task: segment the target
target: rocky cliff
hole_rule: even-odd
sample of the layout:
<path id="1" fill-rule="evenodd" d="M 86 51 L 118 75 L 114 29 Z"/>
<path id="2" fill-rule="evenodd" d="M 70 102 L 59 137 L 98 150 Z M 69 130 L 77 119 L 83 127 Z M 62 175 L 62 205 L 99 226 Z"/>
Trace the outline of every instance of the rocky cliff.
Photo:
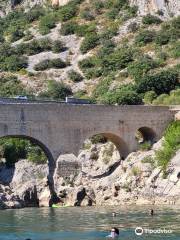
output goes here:
<path id="1" fill-rule="evenodd" d="M 160 11 L 162 12 L 162 16 L 163 15 L 166 17 L 178 16 L 180 13 L 180 1 L 178 0 L 130 0 L 130 4 L 138 6 L 138 11 L 140 15 L 145 15 L 149 13 L 154 14 Z"/>
<path id="2" fill-rule="evenodd" d="M 120 161 L 118 154 L 114 147 L 111 143 L 101 144 L 94 144 L 83 150 L 77 158 L 70 154 L 60 156 L 56 168 L 54 176 L 54 188 L 57 195 L 57 199 L 63 204 L 74 206 L 109 205 L 132 204 L 180 204 L 180 151 L 177 152 L 175 156 L 171 161 L 168 168 L 168 174 L 165 178 L 160 168 L 156 166 L 153 160 L 155 152 L 161 145 L 161 141 L 153 146 L 152 150 L 144 152 L 140 151 L 132 153 L 123 161 Z M 49 206 L 51 196 L 47 181 L 48 165 L 35 165 L 25 160 L 16 163 L 15 169 L 7 169 L 1 165 L 0 174 L 0 208 L 16 208 L 32 206 Z M 75 162 L 79 164 L 82 163 L 82 168 L 77 169 L 77 165 L 73 165 Z M 72 166 L 75 166 L 76 171 L 72 170 Z"/>
<path id="3" fill-rule="evenodd" d="M 178 16 L 180 13 L 180 1 L 178 0 L 129 0 L 130 5 L 135 6 L 133 5 L 138 6 L 138 11 L 139 15 L 145 15 L 149 13 L 154 14 L 158 12 L 160 12 L 166 17 Z M 36 5 L 43 5 L 47 3 L 49 3 L 54 6 L 62 6 L 68 3 L 70 1 L 68 0 L 49 0 L 51 1 L 43 0 L 10 0 L 6 1 L 0 1 L 0 5 L 4 12 L 7 12 L 15 7 L 20 5 L 24 7 L 25 9 L 33 7 Z"/>

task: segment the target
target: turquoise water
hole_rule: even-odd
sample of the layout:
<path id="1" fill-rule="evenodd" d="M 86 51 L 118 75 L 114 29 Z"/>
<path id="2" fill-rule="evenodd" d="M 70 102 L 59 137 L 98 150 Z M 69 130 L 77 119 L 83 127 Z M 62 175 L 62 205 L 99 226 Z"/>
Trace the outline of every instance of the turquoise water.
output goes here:
<path id="1" fill-rule="evenodd" d="M 168 239 L 175 240 L 180 240 L 180 208 L 174 207 L 155 207 L 156 215 L 152 217 L 147 214 L 149 207 L 145 206 L 138 207 L 136 206 L 132 207 L 128 206 L 129 207 L 101 207 L 77 208 L 73 207 L 57 209 L 43 208 L 30 208 L 15 210 L 10 210 L 0 211 L 0 240 L 23 240 L 30 237 L 33 240 L 100 240 L 107 239 L 106 237 L 111 227 L 116 226 L 120 229 L 120 234 L 119 239 L 127 240 L 150 239 L 157 240 L 161 239 L 164 240 Z M 144 234 L 141 236 L 136 236 L 134 231 L 136 227 L 141 227 L 155 230 L 160 229 L 172 230 L 172 233 L 166 234 Z M 112 212 L 114 211 L 118 212 L 116 217 L 112 217 Z"/>

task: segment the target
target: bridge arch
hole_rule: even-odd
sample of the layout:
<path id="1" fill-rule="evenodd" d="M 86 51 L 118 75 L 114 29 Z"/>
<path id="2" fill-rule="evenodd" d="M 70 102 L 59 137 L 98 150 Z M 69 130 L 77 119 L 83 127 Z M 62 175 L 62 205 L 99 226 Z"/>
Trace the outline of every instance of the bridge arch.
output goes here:
<path id="1" fill-rule="evenodd" d="M 33 144 L 38 145 L 44 152 L 48 160 L 49 165 L 50 164 L 54 164 L 54 159 L 52 154 L 48 147 L 43 143 L 39 140 L 30 136 L 26 135 L 2 135 L 4 136 L 0 136 L 0 138 L 15 138 L 28 140 Z"/>
<path id="2" fill-rule="evenodd" d="M 51 195 L 51 198 L 49 204 L 50 205 L 53 200 L 57 198 L 56 191 L 55 193 L 54 186 L 54 181 L 53 176 L 55 171 L 56 163 L 54 158 L 49 148 L 41 141 L 36 138 L 26 135 L 21 135 L 15 134 L 11 135 L 7 134 L 7 135 L 0 136 L 0 138 L 15 138 L 28 140 L 32 143 L 38 145 L 42 150 L 46 156 L 48 161 L 47 164 L 48 164 L 48 168 L 47 183 L 48 184 Z"/>
<path id="3" fill-rule="evenodd" d="M 156 137 L 157 137 L 156 133 L 153 129 L 149 127 L 144 126 L 142 127 L 141 127 L 136 131 L 135 136 L 139 143 L 148 142 L 150 142 L 152 144 L 156 141 Z"/>
<path id="4" fill-rule="evenodd" d="M 81 149 L 86 139 L 89 139 L 96 135 L 100 135 L 106 138 L 106 139 L 114 144 L 119 152 L 120 155 L 122 159 L 125 159 L 127 156 L 129 152 L 129 149 L 127 144 L 126 143 L 121 137 L 114 133 L 108 132 L 97 132 L 93 134 L 90 134 L 84 138 L 83 137 L 83 141 L 82 141 L 80 149 Z"/>

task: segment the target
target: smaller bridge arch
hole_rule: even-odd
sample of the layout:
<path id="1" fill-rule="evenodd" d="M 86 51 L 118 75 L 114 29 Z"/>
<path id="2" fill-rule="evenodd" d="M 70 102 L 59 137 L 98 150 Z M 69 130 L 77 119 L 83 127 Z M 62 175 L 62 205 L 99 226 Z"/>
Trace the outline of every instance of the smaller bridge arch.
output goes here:
<path id="1" fill-rule="evenodd" d="M 138 128 L 135 134 L 136 139 L 141 143 L 146 142 L 151 142 L 152 144 L 156 141 L 157 135 L 153 128 L 145 126 L 142 127 L 139 128 L 139 130 Z"/>
<path id="2" fill-rule="evenodd" d="M 125 159 L 127 156 L 129 152 L 129 149 L 127 144 L 121 137 L 114 133 L 110 132 L 97 132 L 93 134 L 89 134 L 88 136 L 84 137 L 80 146 L 80 150 L 81 149 L 85 141 L 85 140 L 89 139 L 94 136 L 97 135 L 101 135 L 111 142 L 115 145 L 120 154 L 121 158 Z"/>

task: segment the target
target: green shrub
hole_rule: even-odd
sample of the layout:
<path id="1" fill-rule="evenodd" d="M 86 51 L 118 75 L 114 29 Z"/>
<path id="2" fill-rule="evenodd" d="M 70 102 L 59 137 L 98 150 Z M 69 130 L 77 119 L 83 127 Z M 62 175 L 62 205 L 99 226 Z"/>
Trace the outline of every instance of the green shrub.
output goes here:
<path id="1" fill-rule="evenodd" d="M 44 51 L 50 51 L 52 47 L 52 41 L 48 38 L 41 38 L 43 39 L 36 40 L 36 39 L 31 41 L 27 43 L 23 43 L 16 46 L 16 52 L 18 52 L 22 54 L 30 55 L 34 55 L 40 53 Z"/>
<path id="2" fill-rule="evenodd" d="M 140 144 L 139 145 L 139 149 L 142 151 L 147 151 L 151 149 L 152 144 L 150 142 L 146 141 Z"/>
<path id="3" fill-rule="evenodd" d="M 34 70 L 38 71 L 42 71 L 50 68 L 50 60 L 48 59 L 46 59 L 40 62 L 34 66 Z"/>
<path id="4" fill-rule="evenodd" d="M 76 35 L 82 37 L 88 35 L 94 34 L 95 36 L 96 32 L 96 26 L 93 22 L 92 24 L 88 24 L 78 25 L 76 26 L 75 31 Z"/>
<path id="5" fill-rule="evenodd" d="M 27 142 L 25 140 L 13 138 L 2 138 L 0 141 L 0 145 L 2 146 L 3 150 L 3 157 L 5 158 L 6 162 L 6 166 L 9 167 L 13 167 L 16 162 L 20 159 L 22 159 L 26 158 L 26 148 Z"/>
<path id="6" fill-rule="evenodd" d="M 33 39 L 33 36 L 31 32 L 30 31 L 26 31 L 23 39 L 25 41 L 29 41 Z"/>
<path id="7" fill-rule="evenodd" d="M 38 41 L 39 49 L 41 49 L 41 51 L 46 51 L 51 50 L 52 44 L 52 43 L 51 39 L 47 38 L 44 38 L 37 40 Z M 33 44 L 31 41 L 31 46 Z"/>
<path id="8" fill-rule="evenodd" d="M 111 104 L 126 105 L 138 105 L 142 103 L 142 100 L 140 95 L 134 90 L 128 89 L 128 87 L 126 86 L 120 88 L 115 91 L 108 92 L 106 95 L 105 94 L 102 100 L 103 103 Z"/>
<path id="9" fill-rule="evenodd" d="M 119 14 L 119 10 L 117 8 L 113 8 L 109 10 L 106 14 L 107 18 L 111 20 L 115 20 L 118 16 Z"/>
<path id="10" fill-rule="evenodd" d="M 33 143 L 28 140 L 19 138 L 16 137 L 16 138 L 5 137 L 0 139 L 0 145 L 2 150 L 3 156 L 1 157 L 4 157 L 6 161 L 6 166 L 9 167 L 14 167 L 14 164 L 21 159 L 27 159 L 36 163 L 45 163 L 47 162 L 47 158 L 44 153 L 44 152 L 40 147 L 33 144 Z"/>
<path id="11" fill-rule="evenodd" d="M 34 68 L 37 71 L 41 71 L 46 70 L 52 68 L 65 68 L 67 66 L 66 63 L 59 58 L 55 59 L 46 59 L 35 65 Z"/>
<path id="12" fill-rule="evenodd" d="M 47 38 L 42 38 L 38 40 L 35 40 L 37 39 L 31 41 L 27 43 L 22 43 L 16 46 L 15 50 L 17 54 L 35 55 L 36 54 L 46 51 L 51 51 L 56 53 L 56 52 L 58 53 L 66 50 L 66 48 L 63 43 L 59 40 L 51 41 L 51 39 Z"/>
<path id="13" fill-rule="evenodd" d="M 116 45 L 115 44 L 112 40 L 104 40 L 102 44 L 102 46 L 99 50 L 97 55 L 98 55 L 99 58 L 104 58 L 108 55 L 114 52 L 114 49 Z"/>
<path id="14" fill-rule="evenodd" d="M 62 52 L 66 50 L 66 48 L 63 42 L 59 40 L 55 40 L 52 45 L 52 52 L 57 53 Z"/>
<path id="15" fill-rule="evenodd" d="M 101 60 L 101 65 L 105 73 L 109 72 L 110 71 L 114 71 L 122 69 L 126 67 L 127 67 L 128 63 L 131 63 L 129 62 L 133 61 L 133 57 L 134 53 L 132 49 L 127 47 L 124 47 L 117 49 L 112 53 L 106 56 L 102 59 Z"/>
<path id="16" fill-rule="evenodd" d="M 170 50 L 171 57 L 175 58 L 179 58 L 180 56 L 180 41 L 176 41 L 178 42 L 172 43 L 172 47 L 171 45 Z"/>
<path id="17" fill-rule="evenodd" d="M 91 139 L 90 139 L 92 144 L 95 144 L 102 143 L 104 143 L 102 144 L 107 143 L 108 139 L 107 141 L 107 138 L 100 134 L 96 134 L 98 135 L 93 135 L 95 136 L 91 137 Z"/>
<path id="18" fill-rule="evenodd" d="M 101 0 L 93 0 L 92 3 L 92 8 L 95 10 L 96 14 L 101 14 L 102 12 L 103 7 L 104 9 L 104 2 Z"/>
<path id="19" fill-rule="evenodd" d="M 14 42 L 24 37 L 24 33 L 23 29 L 20 29 L 16 26 L 12 26 L 10 29 L 10 26 L 8 30 L 9 32 L 9 40 L 10 42 Z"/>
<path id="20" fill-rule="evenodd" d="M 132 18 L 137 16 L 138 8 L 138 7 L 134 5 L 135 6 L 126 6 L 126 8 L 128 12 L 129 17 Z"/>
<path id="21" fill-rule="evenodd" d="M 177 41 L 180 37 L 180 17 L 177 17 L 168 22 L 163 23 L 161 27 L 161 30 L 157 32 L 157 35 L 155 39 L 156 44 L 160 45 L 164 45 L 170 42 L 172 42 Z"/>
<path id="22" fill-rule="evenodd" d="M 162 144 L 162 148 L 160 150 L 156 151 L 156 157 L 158 164 L 161 168 L 164 173 L 165 176 L 166 174 L 167 168 L 172 157 L 175 155 L 176 151 L 180 149 L 180 121 L 176 121 L 172 123 L 171 123 L 166 130 L 164 135 L 164 139 Z"/>
<path id="23" fill-rule="evenodd" d="M 118 34 L 118 27 L 113 25 L 109 28 L 104 30 L 100 35 L 100 39 L 101 41 L 104 40 L 110 40 L 115 36 Z"/>
<path id="24" fill-rule="evenodd" d="M 81 44 L 80 49 L 83 54 L 87 53 L 90 50 L 96 47 L 99 43 L 99 38 L 97 34 L 93 33 L 89 34 L 87 34 Z"/>
<path id="25" fill-rule="evenodd" d="M 39 18 L 45 15 L 45 9 L 39 6 L 37 6 L 33 8 L 29 11 L 27 11 L 26 16 L 27 22 L 30 23 L 35 22 L 33 21 L 39 20 Z"/>
<path id="26" fill-rule="evenodd" d="M 101 97 L 106 94 L 109 90 L 110 85 L 113 80 L 112 78 L 106 78 L 102 80 L 101 80 L 95 88 L 92 94 L 92 97 L 96 99 L 99 99 L 97 98 Z"/>
<path id="27" fill-rule="evenodd" d="M 143 77 L 137 86 L 137 91 L 140 93 L 144 93 L 148 91 L 153 91 L 158 95 L 162 94 L 163 93 L 168 93 L 172 90 L 176 88 L 175 87 L 179 85 L 178 80 L 178 74 L 176 71 L 170 70 L 164 70 L 160 72 L 155 74 L 149 74 Z"/>
<path id="28" fill-rule="evenodd" d="M 152 101 L 153 105 L 180 105 L 180 89 L 176 89 L 178 90 L 172 90 L 170 93 L 170 95 L 166 94 L 161 94 L 161 95 Z"/>
<path id="29" fill-rule="evenodd" d="M 57 13 L 58 18 L 62 21 L 62 22 L 67 21 L 71 19 L 77 15 L 78 9 L 77 4 L 75 2 L 71 1 L 69 3 L 61 7 L 60 8 Z"/>
<path id="30" fill-rule="evenodd" d="M 55 27 L 56 26 L 56 22 L 57 20 L 55 14 L 51 13 L 50 13 L 46 15 L 41 17 L 39 23 L 39 29 L 40 33 L 44 35 L 49 33 L 51 29 Z"/>
<path id="31" fill-rule="evenodd" d="M 138 167 L 134 166 L 133 165 L 132 171 L 132 175 L 137 176 L 139 176 L 141 173 L 141 171 Z"/>
<path id="32" fill-rule="evenodd" d="M 77 98 L 86 98 L 86 94 L 87 94 L 86 90 L 78 90 L 78 91 L 74 93 L 74 97 Z"/>
<path id="33" fill-rule="evenodd" d="M 171 33 L 163 30 L 162 30 L 158 32 L 157 33 L 155 39 L 155 43 L 159 45 L 164 45 L 168 43 L 170 41 L 171 37 Z"/>
<path id="34" fill-rule="evenodd" d="M 146 92 L 144 96 L 143 101 L 145 104 L 152 104 L 153 100 L 157 97 L 157 94 L 153 91 L 150 91 Z"/>
<path id="35" fill-rule="evenodd" d="M 135 43 L 139 45 L 145 45 L 154 41 L 156 36 L 156 32 L 155 31 L 143 30 L 139 32 L 139 33 L 135 38 Z"/>
<path id="36" fill-rule="evenodd" d="M 180 37 L 180 16 L 179 16 L 175 18 L 174 17 L 171 21 L 167 22 L 164 22 L 166 23 L 162 24 L 161 28 L 162 30 L 160 31 L 163 31 L 167 33 L 167 34 L 171 36 L 171 41 L 175 41 L 179 39 Z"/>
<path id="37" fill-rule="evenodd" d="M 26 13 L 20 10 L 15 10 L 11 12 L 4 17 L 2 18 L 0 18 L 0 32 L 3 37 L 5 37 L 6 40 L 13 42 L 20 39 L 23 35 L 24 37 L 24 32 L 28 27 L 28 25 L 26 17 Z M 2 36 L 1 38 L 3 39 Z"/>
<path id="38" fill-rule="evenodd" d="M 68 76 L 70 79 L 71 80 L 74 82 L 79 82 L 83 80 L 83 78 L 81 74 L 73 70 L 72 70 L 68 72 Z"/>
<path id="39" fill-rule="evenodd" d="M 50 62 L 49 68 L 58 68 L 56 69 L 64 68 L 68 65 L 67 64 L 59 58 L 55 58 L 57 59 L 51 59 Z"/>
<path id="40" fill-rule="evenodd" d="M 147 74 L 148 71 L 157 67 L 158 67 L 158 63 L 150 57 L 148 55 L 144 55 L 146 56 L 143 56 L 137 59 L 137 61 L 133 62 L 132 63 L 128 65 L 128 72 L 131 76 L 135 77 L 134 78 L 137 82 L 140 81 L 141 78 L 146 74 Z"/>
<path id="41" fill-rule="evenodd" d="M 13 72 L 21 70 L 22 68 L 26 68 L 28 66 L 27 59 L 26 57 L 21 57 L 14 55 L 12 55 L 4 59 L 4 62 L 0 63 L 0 70 L 4 71 L 8 71 Z"/>
<path id="42" fill-rule="evenodd" d="M 140 161 L 143 163 L 147 163 L 151 164 L 151 165 L 154 169 L 156 166 L 156 161 L 155 160 L 152 156 L 148 156 L 144 158 Z"/>
<path id="43" fill-rule="evenodd" d="M 27 159 L 32 162 L 38 164 L 43 164 L 47 163 L 48 160 L 47 157 L 42 149 L 38 146 L 33 145 L 28 148 Z"/>
<path id="44" fill-rule="evenodd" d="M 128 6 L 127 4 L 127 0 L 113 0 L 115 1 L 111 0 L 107 0 L 105 3 L 105 6 L 107 9 L 112 8 L 117 8 L 119 11 L 122 10 L 123 6 L 124 8 Z"/>
<path id="45" fill-rule="evenodd" d="M 88 57 L 90 58 L 86 58 L 82 60 L 78 63 L 80 68 L 82 71 L 86 69 L 95 67 L 96 63 L 96 59 L 93 57 Z"/>
<path id="46" fill-rule="evenodd" d="M 60 31 L 60 34 L 65 35 L 75 34 L 76 29 L 78 25 L 76 22 L 72 21 L 68 21 L 68 22 L 62 24 Z"/>
<path id="47" fill-rule="evenodd" d="M 8 44 L 5 43 L 0 45 L 0 70 L 3 71 L 10 71 L 12 72 L 21 70 L 22 68 L 26 68 L 28 64 L 27 62 L 27 58 L 19 55 L 22 52 L 17 52 L 15 48 L 12 47 Z"/>
<path id="48" fill-rule="evenodd" d="M 145 16 L 144 16 L 142 20 L 143 24 L 149 25 L 154 24 L 160 24 L 162 21 L 159 17 L 149 14 Z"/>
<path id="49" fill-rule="evenodd" d="M 110 85 L 113 80 L 112 78 L 107 78 L 105 79 L 99 83 L 93 93 L 93 98 L 97 99 L 99 102 L 109 104 L 130 105 L 134 105 L 141 104 L 142 102 L 141 96 L 136 93 L 136 90 L 134 86 L 130 84 L 128 85 L 121 86 L 121 87 L 114 90 L 109 91 L 109 89 Z"/>
<path id="50" fill-rule="evenodd" d="M 91 21 L 95 19 L 94 15 L 93 14 L 89 8 L 87 8 L 83 10 L 80 15 L 81 17 L 82 18 L 88 21 Z"/>
<path id="51" fill-rule="evenodd" d="M 21 80 L 18 80 L 16 76 L 11 75 L 9 76 L 1 76 L 0 79 L 0 96 L 5 97 L 13 97 L 19 95 L 27 95 L 27 92 L 24 87 L 20 81 Z"/>
<path id="52" fill-rule="evenodd" d="M 93 67 L 95 68 L 87 69 L 85 72 L 84 70 L 84 74 L 87 79 L 98 78 L 101 76 L 102 76 L 103 72 L 104 71 L 100 68 Z"/>
<path id="53" fill-rule="evenodd" d="M 48 82 L 47 91 L 41 93 L 39 96 L 45 98 L 57 99 L 62 100 L 66 100 L 64 99 L 68 96 L 71 96 L 72 95 L 72 91 L 70 87 L 65 85 L 64 83 L 51 80 Z"/>
<path id="54" fill-rule="evenodd" d="M 4 58 L 8 57 L 12 55 L 16 55 L 14 54 L 16 53 L 13 47 L 10 46 L 12 45 L 6 43 L 0 44 L 0 65 L 2 61 L 3 63 Z"/>

